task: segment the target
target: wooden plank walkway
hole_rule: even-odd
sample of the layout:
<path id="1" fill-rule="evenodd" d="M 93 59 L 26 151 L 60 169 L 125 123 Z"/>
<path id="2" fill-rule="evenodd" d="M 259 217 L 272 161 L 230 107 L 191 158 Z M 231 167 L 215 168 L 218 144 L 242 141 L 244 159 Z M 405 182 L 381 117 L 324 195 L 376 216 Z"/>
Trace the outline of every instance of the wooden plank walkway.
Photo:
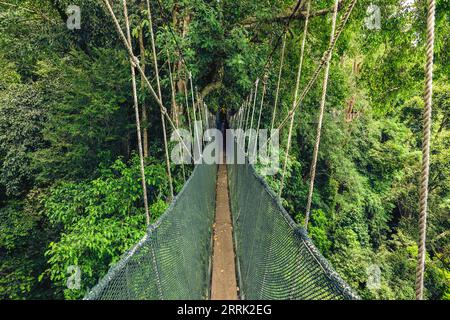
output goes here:
<path id="1" fill-rule="evenodd" d="M 216 192 L 216 211 L 215 222 L 213 227 L 214 237 L 212 268 L 211 300 L 238 300 L 235 263 L 235 259 L 231 213 L 229 205 L 228 185 L 226 164 L 220 164 L 218 172 Z"/>

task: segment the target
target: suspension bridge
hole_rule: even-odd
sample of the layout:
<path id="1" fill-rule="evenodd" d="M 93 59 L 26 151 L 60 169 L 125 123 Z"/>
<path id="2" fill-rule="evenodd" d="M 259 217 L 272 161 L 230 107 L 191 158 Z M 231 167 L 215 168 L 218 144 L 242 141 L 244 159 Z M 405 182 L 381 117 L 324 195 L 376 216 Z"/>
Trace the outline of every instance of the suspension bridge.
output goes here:
<path id="1" fill-rule="evenodd" d="M 103 0 L 105 6 L 130 57 L 131 70 L 145 209 L 148 227 L 145 236 L 122 257 L 87 295 L 85 299 L 315 299 L 351 300 L 360 298 L 336 272 L 315 246 L 307 233 L 325 103 L 331 55 L 357 1 L 349 0 L 342 14 L 338 20 L 339 1 L 335 0 L 329 45 L 304 88 L 300 91 L 300 83 L 311 1 L 299 1 L 292 15 L 300 8 L 307 7 L 293 104 L 287 116 L 276 122 L 280 80 L 282 73 L 286 38 L 281 35 L 282 47 L 279 72 L 270 132 L 275 128 L 280 130 L 288 123 L 288 140 L 282 168 L 281 188 L 273 191 L 256 170 L 248 157 L 243 165 L 233 161 L 221 164 L 197 164 L 180 192 L 174 197 L 167 140 L 166 120 L 174 132 L 178 132 L 178 125 L 172 120 L 163 104 L 154 39 L 150 4 L 147 0 L 147 11 L 149 20 L 157 88 L 151 84 L 133 51 L 126 1 L 122 0 L 125 27 L 123 31 L 109 0 Z M 295 113 L 312 87 L 324 71 L 316 138 L 311 166 L 308 200 L 306 207 L 305 225 L 298 226 L 283 207 L 280 198 L 285 178 L 287 159 L 290 147 Z M 168 209 L 155 223 L 151 224 L 147 201 L 136 82 L 136 73 L 140 74 L 160 109 L 164 138 L 168 178 L 171 186 L 172 201 Z M 422 300 L 425 259 L 425 241 L 428 183 L 434 28 L 434 0 L 428 0 L 427 33 L 427 53 L 423 143 L 423 159 L 420 200 L 420 240 L 417 266 L 416 297 Z M 239 109 L 225 120 L 231 128 L 260 131 L 262 108 L 266 91 L 266 72 L 255 84 Z M 192 124 L 199 119 L 207 129 L 222 124 L 208 109 L 198 96 L 196 101 L 190 72 L 188 72 L 191 92 L 192 122 L 189 117 L 189 128 L 192 136 Z M 235 150 L 246 148 L 246 138 L 239 135 L 231 142 Z M 189 154 L 193 151 L 183 144 L 183 150 Z M 257 101 L 257 91 L 261 89 L 261 102 Z"/>

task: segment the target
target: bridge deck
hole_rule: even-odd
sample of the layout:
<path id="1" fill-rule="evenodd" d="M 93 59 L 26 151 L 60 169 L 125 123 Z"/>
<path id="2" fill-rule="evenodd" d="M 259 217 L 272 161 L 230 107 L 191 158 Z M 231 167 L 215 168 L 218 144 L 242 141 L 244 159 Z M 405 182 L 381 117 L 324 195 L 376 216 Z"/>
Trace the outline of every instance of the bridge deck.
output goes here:
<path id="1" fill-rule="evenodd" d="M 214 231 L 214 240 L 212 266 L 212 273 L 211 300 L 238 300 L 235 261 L 235 257 L 232 230 L 232 223 L 229 204 L 227 169 L 225 164 L 219 164 L 216 192 L 216 211 L 215 222 L 213 227 Z"/>

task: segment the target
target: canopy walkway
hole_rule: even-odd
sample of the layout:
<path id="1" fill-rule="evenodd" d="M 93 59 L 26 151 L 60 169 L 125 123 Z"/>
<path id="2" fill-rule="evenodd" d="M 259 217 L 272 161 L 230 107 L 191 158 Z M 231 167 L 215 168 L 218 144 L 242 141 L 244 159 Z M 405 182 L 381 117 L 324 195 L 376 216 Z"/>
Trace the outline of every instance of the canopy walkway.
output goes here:
<path id="1" fill-rule="evenodd" d="M 227 164 L 230 201 L 236 253 L 236 272 L 239 291 L 236 290 L 241 299 L 356 299 L 357 295 L 352 290 L 339 276 L 322 256 L 307 235 L 304 229 L 296 225 L 281 205 L 276 195 L 256 172 L 252 164 Z M 230 276 L 218 268 L 213 274 L 212 258 L 213 224 L 215 212 L 217 165 L 199 164 L 167 211 L 155 224 L 150 226 L 144 238 L 128 252 L 121 259 L 86 297 L 88 299 L 209 299 L 211 295 L 211 279 Z M 231 283 L 231 290 L 235 289 Z"/>

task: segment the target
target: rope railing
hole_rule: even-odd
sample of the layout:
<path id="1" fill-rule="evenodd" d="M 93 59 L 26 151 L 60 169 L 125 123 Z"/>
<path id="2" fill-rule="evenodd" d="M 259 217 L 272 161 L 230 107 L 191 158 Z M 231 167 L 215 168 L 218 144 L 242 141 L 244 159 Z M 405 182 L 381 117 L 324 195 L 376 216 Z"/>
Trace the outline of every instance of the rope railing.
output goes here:
<path id="1" fill-rule="evenodd" d="M 432 113 L 433 74 L 434 33 L 435 23 L 435 0 L 428 0 L 427 21 L 426 65 L 425 86 L 423 118 L 422 162 L 420 182 L 420 194 L 419 241 L 419 246 L 417 262 L 416 277 L 416 300 L 423 300 L 426 247 L 426 232 L 427 224 L 428 202 L 428 191 L 430 156 L 431 117 Z"/>

